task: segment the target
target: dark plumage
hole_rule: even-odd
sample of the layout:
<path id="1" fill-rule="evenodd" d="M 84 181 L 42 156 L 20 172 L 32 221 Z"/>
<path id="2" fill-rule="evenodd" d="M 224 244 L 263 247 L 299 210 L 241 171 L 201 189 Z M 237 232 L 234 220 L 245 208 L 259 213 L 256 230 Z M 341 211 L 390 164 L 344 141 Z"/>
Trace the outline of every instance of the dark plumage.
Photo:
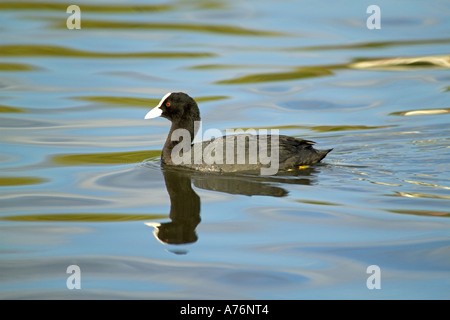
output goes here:
<path id="1" fill-rule="evenodd" d="M 302 166 L 312 165 L 321 161 L 332 149 L 320 151 L 313 148 L 315 142 L 282 135 L 255 135 L 247 134 L 229 135 L 212 139 L 208 141 L 192 144 L 198 127 L 196 122 L 201 120 L 198 106 L 194 99 L 182 92 L 166 94 L 157 106 L 148 112 L 144 119 L 154 118 L 161 116 L 171 121 L 172 125 L 162 151 L 161 161 L 164 165 L 184 167 L 202 171 L 221 172 L 259 172 L 263 174 L 275 174 L 279 170 L 283 171 L 297 169 Z"/>

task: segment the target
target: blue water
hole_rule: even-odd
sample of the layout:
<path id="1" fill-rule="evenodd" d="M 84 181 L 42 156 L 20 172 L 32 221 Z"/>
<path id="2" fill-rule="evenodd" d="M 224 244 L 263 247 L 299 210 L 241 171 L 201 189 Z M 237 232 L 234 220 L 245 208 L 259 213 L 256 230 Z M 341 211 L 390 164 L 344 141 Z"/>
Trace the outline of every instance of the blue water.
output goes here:
<path id="1" fill-rule="evenodd" d="M 320 1 L 209 1 L 175 1 L 77 2 L 81 10 L 81 30 L 68 30 L 66 2 L 0 2 L 0 293 L 2 299 L 129 299 L 449 299 L 450 285 L 449 171 L 450 7 L 448 1 Z M 205 175 L 162 171 L 158 159 L 170 125 L 166 119 L 143 120 L 146 113 L 168 92 L 185 91 L 199 101 L 204 129 L 273 128 L 284 134 L 315 141 L 318 149 L 335 148 L 322 163 L 294 175 L 271 177 Z M 381 8 L 381 30 L 368 30 L 366 8 L 374 3 Z M 81 289 L 67 289 L 69 265 L 79 265 Z M 378 265 L 380 289 L 368 289 L 368 266 Z M 185 186 L 169 197 L 169 189 L 179 184 Z"/>

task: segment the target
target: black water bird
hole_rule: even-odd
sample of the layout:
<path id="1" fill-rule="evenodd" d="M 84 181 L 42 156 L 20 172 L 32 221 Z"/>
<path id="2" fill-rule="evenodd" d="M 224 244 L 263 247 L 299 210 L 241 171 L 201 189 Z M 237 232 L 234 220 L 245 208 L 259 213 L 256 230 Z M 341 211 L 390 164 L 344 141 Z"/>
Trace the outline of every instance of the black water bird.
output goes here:
<path id="1" fill-rule="evenodd" d="M 205 172 L 238 173 L 260 173 L 264 175 L 271 175 L 286 171 L 297 170 L 320 162 L 333 149 L 319 150 L 313 148 L 314 142 L 283 135 L 259 134 L 260 135 L 246 134 L 229 135 L 215 138 L 210 140 L 192 144 L 193 140 L 198 130 L 201 119 L 199 109 L 195 100 L 185 93 L 181 92 L 167 93 L 157 105 L 146 114 L 145 119 L 155 118 L 160 116 L 170 120 L 172 124 L 161 154 L 162 165 L 183 167 Z"/>

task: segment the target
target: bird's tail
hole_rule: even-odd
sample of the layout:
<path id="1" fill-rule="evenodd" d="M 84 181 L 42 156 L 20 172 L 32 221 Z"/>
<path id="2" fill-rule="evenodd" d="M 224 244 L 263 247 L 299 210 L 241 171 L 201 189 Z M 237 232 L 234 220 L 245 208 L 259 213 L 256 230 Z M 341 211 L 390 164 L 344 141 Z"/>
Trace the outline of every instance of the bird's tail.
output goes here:
<path id="1" fill-rule="evenodd" d="M 333 148 L 331 149 L 323 150 L 319 150 L 318 153 L 319 157 L 319 161 L 320 161 L 326 157 L 328 153 L 332 151 L 333 149 Z"/>

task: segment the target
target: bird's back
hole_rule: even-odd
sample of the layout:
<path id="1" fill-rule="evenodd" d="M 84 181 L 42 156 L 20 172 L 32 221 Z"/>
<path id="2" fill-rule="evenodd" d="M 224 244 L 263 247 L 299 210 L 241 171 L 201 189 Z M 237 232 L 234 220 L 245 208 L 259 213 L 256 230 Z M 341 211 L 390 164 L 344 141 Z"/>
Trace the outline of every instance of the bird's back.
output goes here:
<path id="1" fill-rule="evenodd" d="M 262 135 L 240 134 L 220 137 L 191 145 L 189 150 L 182 150 L 190 153 L 190 156 L 185 157 L 186 161 L 179 165 L 185 167 L 201 171 L 212 172 L 247 172 L 251 173 L 256 172 L 260 172 L 262 168 L 273 168 L 272 173 L 267 174 L 276 174 L 278 170 L 284 170 L 298 169 L 299 166 L 307 165 L 311 165 L 321 161 L 332 149 L 322 151 L 312 148 L 315 142 L 282 135 Z"/>

